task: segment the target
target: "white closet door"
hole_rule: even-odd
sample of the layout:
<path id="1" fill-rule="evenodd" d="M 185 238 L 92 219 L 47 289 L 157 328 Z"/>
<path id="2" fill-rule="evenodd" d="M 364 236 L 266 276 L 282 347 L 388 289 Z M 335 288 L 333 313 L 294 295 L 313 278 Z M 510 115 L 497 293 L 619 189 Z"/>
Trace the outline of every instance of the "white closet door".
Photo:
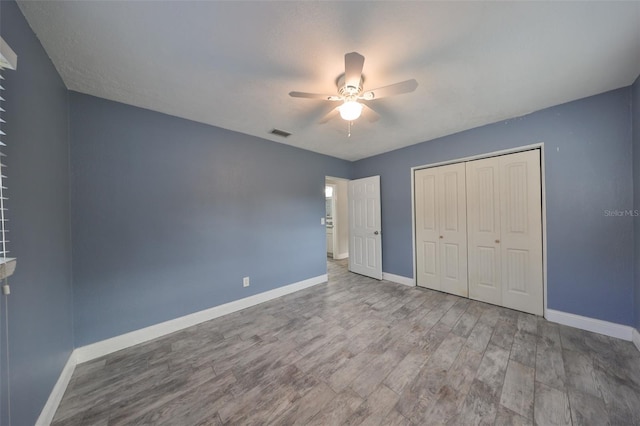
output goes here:
<path id="1" fill-rule="evenodd" d="M 441 172 L 441 183 L 439 187 L 441 192 L 440 199 L 441 218 L 440 223 L 440 268 L 441 289 L 446 292 L 466 297 L 468 296 L 467 245 L 467 219 L 465 169 L 464 164 L 455 164 L 447 166 L 443 166 Z"/>
<path id="2" fill-rule="evenodd" d="M 500 157 L 501 187 L 501 248 L 503 284 L 502 288 L 503 306 L 538 315 L 543 315 L 542 240 L 541 213 L 540 150 L 534 150 Z"/>
<path id="3" fill-rule="evenodd" d="M 541 205 L 540 161 L 538 149 L 524 152 L 468 162 L 467 169 L 468 243 L 469 247 L 469 289 L 471 298 L 539 315 L 543 312 Z"/>
<path id="4" fill-rule="evenodd" d="M 417 254 L 417 285 L 462 296 L 468 296 L 468 289 L 466 227 L 466 207 L 465 174 L 464 163 L 415 171 Z"/>
<path id="5" fill-rule="evenodd" d="M 438 210 L 438 193 L 436 181 L 438 174 L 435 168 L 417 170 L 414 175 L 416 211 L 416 245 L 417 267 L 417 286 L 440 290 L 440 282 L 439 273 L 440 269 L 439 248 L 439 229 L 438 222 L 440 214 Z"/>
<path id="6" fill-rule="evenodd" d="M 470 298 L 495 304 L 501 305 L 502 301 L 500 253 L 499 241 L 500 237 L 500 218 L 499 163 L 498 157 L 466 162 L 468 228 L 469 292 Z"/>

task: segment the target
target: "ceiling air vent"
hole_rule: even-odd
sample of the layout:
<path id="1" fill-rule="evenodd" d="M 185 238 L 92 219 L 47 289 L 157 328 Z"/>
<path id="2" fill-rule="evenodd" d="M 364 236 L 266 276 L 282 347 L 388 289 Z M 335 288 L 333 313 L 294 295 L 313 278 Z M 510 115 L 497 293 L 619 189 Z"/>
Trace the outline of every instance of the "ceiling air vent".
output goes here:
<path id="1" fill-rule="evenodd" d="M 285 138 L 289 137 L 291 134 L 291 133 L 278 129 L 274 129 L 270 131 L 271 134 L 279 136 Z"/>

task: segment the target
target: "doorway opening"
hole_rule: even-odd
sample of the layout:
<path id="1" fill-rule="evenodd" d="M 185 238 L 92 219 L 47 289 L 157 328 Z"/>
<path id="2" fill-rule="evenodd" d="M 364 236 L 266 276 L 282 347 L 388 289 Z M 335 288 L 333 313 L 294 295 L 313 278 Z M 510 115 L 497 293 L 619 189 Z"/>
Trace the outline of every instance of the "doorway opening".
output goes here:
<path id="1" fill-rule="evenodd" d="M 349 231 L 348 208 L 348 181 L 350 180 L 326 176 L 325 179 L 325 198 L 326 212 L 325 216 L 326 234 L 326 244 L 327 260 L 338 261 L 346 264 L 349 254 Z"/>

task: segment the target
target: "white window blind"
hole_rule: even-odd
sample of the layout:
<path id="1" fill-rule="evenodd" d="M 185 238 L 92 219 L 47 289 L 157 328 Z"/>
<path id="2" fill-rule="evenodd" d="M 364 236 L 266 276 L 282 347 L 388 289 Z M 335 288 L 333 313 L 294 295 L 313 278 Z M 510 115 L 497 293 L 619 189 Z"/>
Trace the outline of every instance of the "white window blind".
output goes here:
<path id="1" fill-rule="evenodd" d="M 7 177 L 5 174 L 6 167 L 5 160 L 6 154 L 3 152 L 6 146 L 5 137 L 6 135 L 3 129 L 5 122 L 3 117 L 5 111 L 3 107 L 4 100 L 3 95 L 4 88 L 3 86 L 4 78 L 2 74 L 4 70 L 0 69 L 0 237 L 1 241 L 0 254 L 3 260 L 6 260 L 9 252 L 7 235 L 8 233 L 6 211 L 5 201 L 7 200 L 7 186 L 6 188 Z"/>
<path id="2" fill-rule="evenodd" d="M 15 266 L 15 259 L 9 258 L 9 251 L 7 205 L 8 196 L 6 164 L 6 154 L 5 150 L 7 141 L 7 136 L 5 132 L 4 87 L 4 72 L 7 70 L 17 70 L 17 56 L 0 36 L 0 279 L 4 279 L 13 273 Z M 3 285 L 3 293 L 6 295 L 9 291 L 7 283 L 5 282 L 6 289 Z"/>
<path id="3" fill-rule="evenodd" d="M 9 333 L 9 301 L 8 296 L 10 292 L 8 281 L 8 277 L 13 274 L 16 264 L 16 259 L 8 258 L 7 221 L 6 209 L 7 193 L 7 184 L 5 154 L 5 149 L 7 141 L 5 132 L 4 87 L 4 78 L 3 74 L 6 69 L 12 70 L 16 70 L 17 66 L 17 56 L 13 51 L 6 43 L 2 37 L 0 37 L 0 247 L 1 251 L 0 256 L 0 280 L 2 280 L 2 293 L 5 298 L 4 303 L 0 304 L 4 310 L 4 331 L 5 337 L 4 348 L 7 376 L 10 377 L 10 353 L 9 346 L 10 342 Z M 7 411 L 6 417 L 0 416 L 0 421 L 7 419 L 9 424 L 11 424 L 11 392 L 10 380 L 7 379 L 6 396 L 4 396 L 4 389 L 0 390 L 4 399 L 0 400 L 0 405 L 6 401 Z"/>

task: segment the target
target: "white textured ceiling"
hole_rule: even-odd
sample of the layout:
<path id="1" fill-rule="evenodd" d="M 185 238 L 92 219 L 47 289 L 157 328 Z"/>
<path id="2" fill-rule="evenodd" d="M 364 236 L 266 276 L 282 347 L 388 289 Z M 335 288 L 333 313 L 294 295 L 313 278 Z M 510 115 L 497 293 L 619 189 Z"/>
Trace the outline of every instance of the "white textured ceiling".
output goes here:
<path id="1" fill-rule="evenodd" d="M 355 160 L 628 85 L 640 74 L 640 2 L 261 2 L 147 1 L 110 2 L 96 1 L 19 1 L 19 5 L 69 89 L 261 137 L 345 159 Z M 382 119 L 374 123 L 358 119 L 348 139 L 346 122 L 338 118 L 326 124 L 316 124 L 326 111 L 328 102 L 288 97 L 291 90 L 334 94 L 336 77 L 344 71 L 344 54 L 355 50 L 364 55 L 365 91 L 415 77 L 420 84 L 415 92 L 374 102 Z M 294 133 L 286 140 L 268 133 L 273 127 Z"/>

